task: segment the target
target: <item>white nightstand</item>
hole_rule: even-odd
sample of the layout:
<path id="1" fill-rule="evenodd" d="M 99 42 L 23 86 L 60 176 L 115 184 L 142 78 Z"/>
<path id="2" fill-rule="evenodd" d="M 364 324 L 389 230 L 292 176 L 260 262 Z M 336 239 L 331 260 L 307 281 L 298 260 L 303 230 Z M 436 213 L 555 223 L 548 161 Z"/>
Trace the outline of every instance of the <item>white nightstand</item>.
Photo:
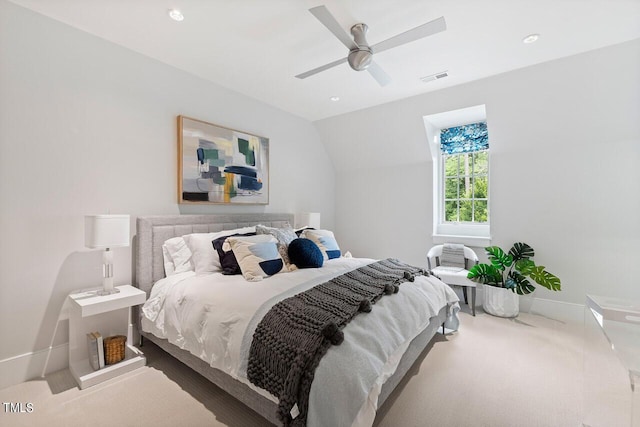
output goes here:
<path id="1" fill-rule="evenodd" d="M 69 367 L 81 390 L 143 366 L 147 363 L 143 353 L 132 345 L 133 337 L 133 328 L 131 307 L 144 303 L 146 299 L 146 292 L 129 285 L 117 286 L 120 292 L 109 295 L 99 296 L 95 290 L 69 294 Z M 89 354 L 86 333 L 98 331 L 104 338 L 115 335 L 126 335 L 127 339 L 125 351 L 125 359 L 118 363 L 94 371 L 89 362 Z"/>

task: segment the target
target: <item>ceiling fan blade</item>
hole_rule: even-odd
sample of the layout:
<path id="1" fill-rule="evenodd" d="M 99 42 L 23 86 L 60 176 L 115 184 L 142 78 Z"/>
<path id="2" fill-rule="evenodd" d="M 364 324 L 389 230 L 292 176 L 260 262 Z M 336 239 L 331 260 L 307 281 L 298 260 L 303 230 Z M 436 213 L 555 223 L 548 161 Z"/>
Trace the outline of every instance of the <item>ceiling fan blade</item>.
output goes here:
<path id="1" fill-rule="evenodd" d="M 296 78 L 303 79 L 336 66 L 341 64 L 347 61 L 347 57 L 340 59 L 316 68 L 301 74 L 295 76 Z"/>
<path id="2" fill-rule="evenodd" d="M 426 37 L 437 33 L 446 30 L 446 23 L 444 17 L 441 17 L 434 20 L 397 35 L 371 46 L 374 53 L 380 52 Z"/>
<path id="3" fill-rule="evenodd" d="M 342 27 L 335 18 L 324 5 L 323 5 L 312 8 L 308 10 L 350 50 L 357 48 L 357 46 L 351 37 Z"/>
<path id="4" fill-rule="evenodd" d="M 391 78 L 376 62 L 372 62 L 367 69 L 367 70 L 371 75 L 381 86 L 385 86 L 391 82 Z"/>

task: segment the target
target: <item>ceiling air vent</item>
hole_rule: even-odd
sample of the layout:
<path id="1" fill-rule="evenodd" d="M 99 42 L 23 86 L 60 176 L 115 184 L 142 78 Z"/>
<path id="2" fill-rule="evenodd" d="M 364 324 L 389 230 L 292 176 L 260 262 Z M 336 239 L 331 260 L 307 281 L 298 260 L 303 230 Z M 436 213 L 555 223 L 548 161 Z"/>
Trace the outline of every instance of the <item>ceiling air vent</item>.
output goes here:
<path id="1" fill-rule="evenodd" d="M 438 73 L 427 76 L 420 78 L 420 80 L 426 83 L 432 81 L 444 78 L 448 76 L 448 71 L 444 71 Z"/>

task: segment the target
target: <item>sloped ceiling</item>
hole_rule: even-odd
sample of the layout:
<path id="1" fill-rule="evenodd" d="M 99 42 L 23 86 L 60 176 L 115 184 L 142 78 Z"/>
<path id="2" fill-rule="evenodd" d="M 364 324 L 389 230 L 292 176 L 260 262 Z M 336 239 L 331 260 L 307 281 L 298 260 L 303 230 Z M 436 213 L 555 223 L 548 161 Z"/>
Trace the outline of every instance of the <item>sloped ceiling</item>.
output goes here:
<path id="1" fill-rule="evenodd" d="M 11 0 L 15 3 L 223 86 L 245 94 L 312 121 L 435 90 L 640 37 L 640 0 L 391 0 L 268 0 Z M 444 15 L 447 25 L 446 31 L 376 55 L 375 60 L 394 80 L 386 87 L 379 86 L 368 73 L 354 71 L 344 64 L 304 80 L 296 79 L 295 75 L 346 56 L 347 50 L 307 9 L 325 4 L 347 33 L 353 24 L 364 21 L 369 27 L 368 41 L 373 44 Z M 450 76 L 425 84 L 419 78 L 446 70 Z M 180 9 L 186 18 L 176 23 L 166 13 L 172 8 Z M 534 44 L 523 44 L 522 39 L 530 33 L 540 33 L 540 39 Z M 336 102 L 329 100 L 333 95 L 341 98 Z"/>

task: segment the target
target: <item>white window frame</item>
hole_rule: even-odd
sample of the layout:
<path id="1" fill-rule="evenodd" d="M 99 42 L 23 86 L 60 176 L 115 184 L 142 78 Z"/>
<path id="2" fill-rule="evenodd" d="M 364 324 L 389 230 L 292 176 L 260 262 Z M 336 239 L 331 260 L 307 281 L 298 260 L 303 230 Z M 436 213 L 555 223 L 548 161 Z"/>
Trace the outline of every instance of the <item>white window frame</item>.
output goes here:
<path id="1" fill-rule="evenodd" d="M 441 153 L 441 163 L 440 167 L 441 175 L 440 180 L 442 199 L 440 203 L 440 214 L 442 221 L 446 223 L 459 222 L 467 224 L 485 224 L 474 221 L 447 221 L 445 217 L 446 208 L 445 206 L 447 201 L 455 200 L 458 201 L 458 217 L 459 219 L 460 203 L 463 200 L 470 200 L 472 203 L 472 217 L 475 217 L 475 202 L 483 200 L 487 202 L 487 223 L 490 223 L 490 213 L 488 209 L 489 201 L 488 193 L 486 198 L 475 198 L 475 185 L 472 183 L 472 195 L 471 199 L 460 197 L 460 187 L 458 184 L 458 193 L 456 199 L 448 199 L 445 197 L 446 189 L 446 162 L 448 157 L 457 157 L 458 165 L 456 178 L 460 180 L 467 177 L 472 180 L 478 177 L 486 176 L 488 182 L 488 176 L 490 168 L 489 163 L 489 149 L 466 153 L 447 154 Z M 475 168 L 475 160 L 473 160 L 473 155 L 481 152 L 487 152 L 487 173 L 476 173 Z M 460 175 L 459 168 L 461 156 L 466 154 L 472 157 L 470 175 Z"/>
<path id="2" fill-rule="evenodd" d="M 492 186 L 490 182 L 491 168 L 491 152 L 489 148 L 488 163 L 488 222 L 483 224 L 464 222 L 445 222 L 444 217 L 444 156 L 440 148 L 440 130 L 455 126 L 486 121 L 486 114 L 484 105 L 431 115 L 423 117 L 433 161 L 433 240 L 434 244 L 447 243 L 461 243 L 469 246 L 482 247 L 491 246 L 491 192 Z"/>

